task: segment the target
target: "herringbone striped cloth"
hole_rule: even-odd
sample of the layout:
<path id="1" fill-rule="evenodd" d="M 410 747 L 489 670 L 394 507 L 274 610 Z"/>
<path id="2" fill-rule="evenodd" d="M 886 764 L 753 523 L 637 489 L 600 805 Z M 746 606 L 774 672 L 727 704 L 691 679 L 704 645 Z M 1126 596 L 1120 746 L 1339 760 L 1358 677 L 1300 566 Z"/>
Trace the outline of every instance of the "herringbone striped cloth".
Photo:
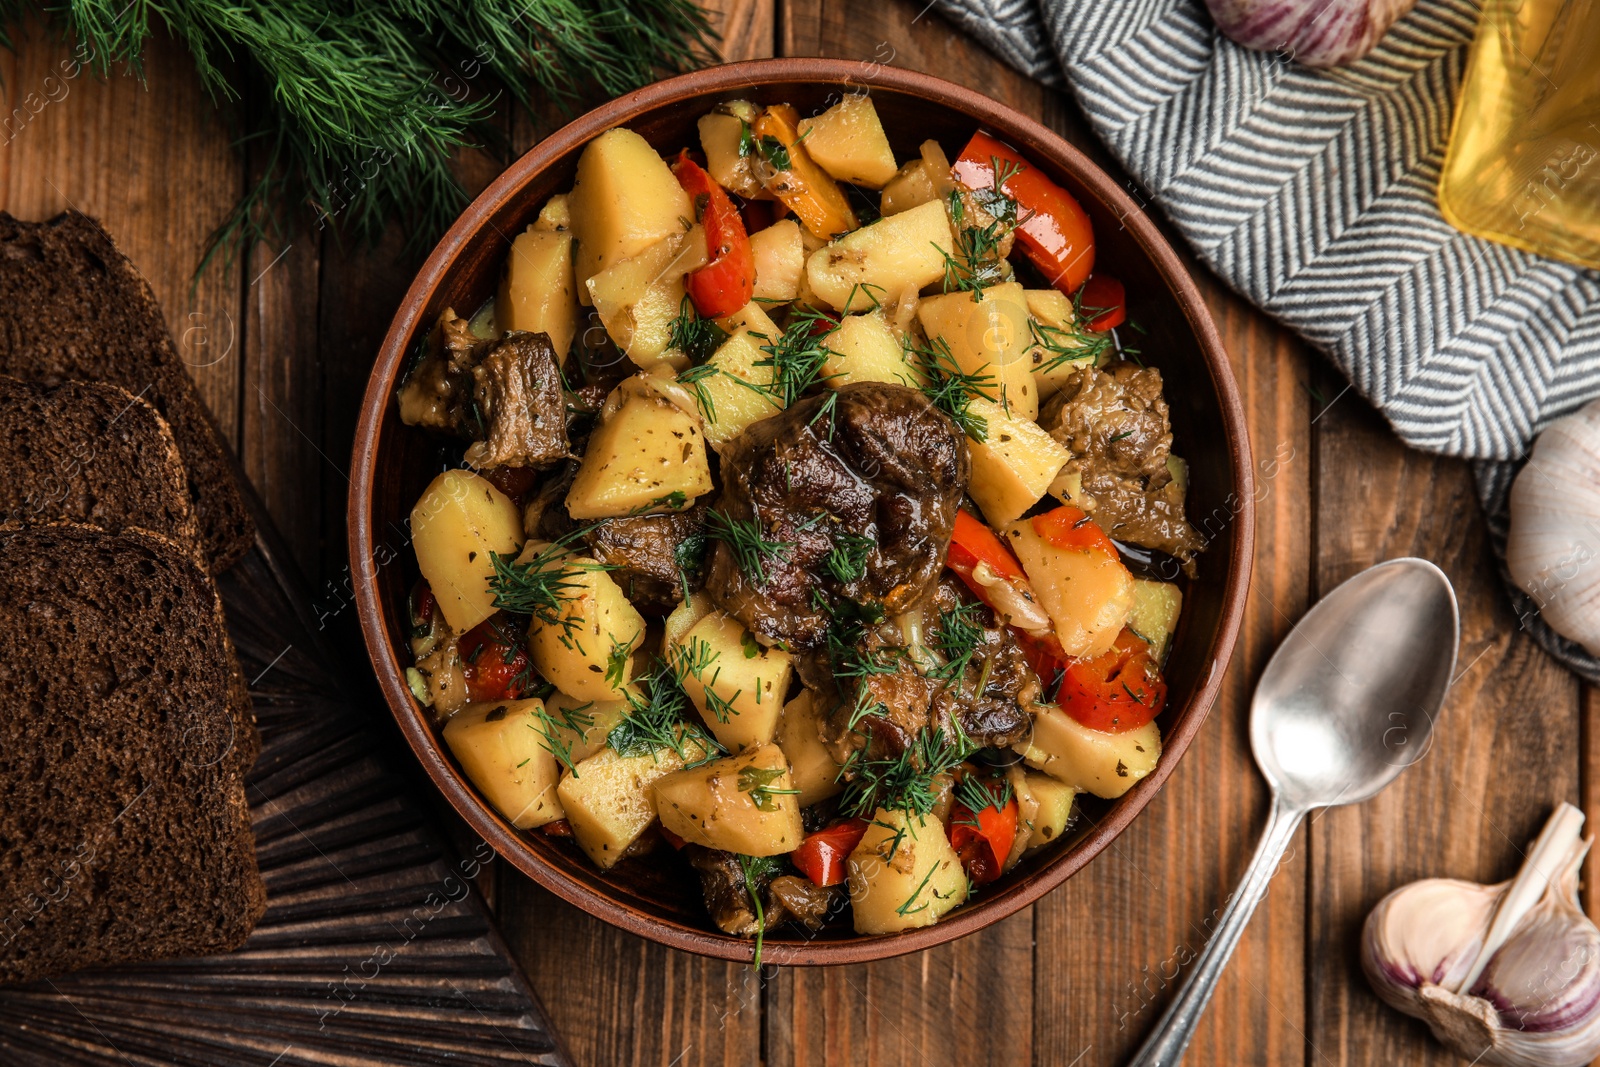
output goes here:
<path id="1" fill-rule="evenodd" d="M 1359 63 L 1332 70 L 1306 69 L 1285 56 L 1244 49 L 1217 32 L 1201 0 L 936 0 L 938 8 L 1020 70 L 1071 91 L 1101 138 L 1205 262 L 1240 293 L 1324 351 L 1413 447 L 1480 460 L 1476 469 L 1496 551 L 1503 547 L 1505 491 L 1524 451 L 1547 421 L 1600 394 L 1600 274 L 1459 233 L 1443 219 L 1434 200 L 1457 92 L 1478 14 L 1476 0 L 1423 0 Z M 1600 681 L 1600 662 L 1552 633 L 1528 610 L 1523 621 L 1546 648 L 1585 676 Z"/>

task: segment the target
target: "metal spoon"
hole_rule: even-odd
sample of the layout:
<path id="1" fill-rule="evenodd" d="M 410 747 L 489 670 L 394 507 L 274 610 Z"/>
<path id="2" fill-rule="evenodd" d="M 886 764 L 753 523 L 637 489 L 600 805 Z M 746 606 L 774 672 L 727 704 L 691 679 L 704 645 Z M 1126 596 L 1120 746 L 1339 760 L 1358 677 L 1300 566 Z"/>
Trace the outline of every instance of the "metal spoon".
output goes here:
<path id="1" fill-rule="evenodd" d="M 1316 604 L 1296 625 L 1268 663 L 1253 697 L 1250 729 L 1252 750 L 1273 795 L 1269 819 L 1254 857 L 1194 969 L 1133 1060 L 1130 1067 L 1172 1067 L 1180 1061 L 1225 966 L 1304 816 L 1318 808 L 1355 803 L 1375 795 L 1428 750 L 1434 721 L 1452 677 L 1459 638 L 1458 604 L 1448 579 L 1432 562 L 1404 557 L 1377 565 L 1347 580 Z"/>

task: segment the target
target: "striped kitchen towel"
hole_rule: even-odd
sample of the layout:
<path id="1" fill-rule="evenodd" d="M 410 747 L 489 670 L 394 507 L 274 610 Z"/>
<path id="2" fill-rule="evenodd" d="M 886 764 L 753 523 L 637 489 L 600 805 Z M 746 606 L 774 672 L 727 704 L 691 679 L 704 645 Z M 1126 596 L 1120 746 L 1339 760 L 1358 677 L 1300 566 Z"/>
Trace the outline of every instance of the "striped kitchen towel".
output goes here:
<path id="1" fill-rule="evenodd" d="M 1245 297 L 1323 350 L 1412 447 L 1473 459 L 1496 551 L 1503 550 L 1506 488 L 1532 439 L 1548 421 L 1600 394 L 1600 274 L 1463 234 L 1444 221 L 1434 199 L 1459 84 L 1479 11 L 1475 0 L 1421 0 L 1364 60 L 1342 68 L 1319 70 L 1236 45 L 1216 30 L 1202 0 L 936 0 L 939 9 L 1021 71 L 1071 91 L 1100 137 L 1206 264 Z M 1512 590 L 1524 623 L 1544 647 L 1584 676 L 1600 682 L 1600 662 L 1550 631 Z"/>

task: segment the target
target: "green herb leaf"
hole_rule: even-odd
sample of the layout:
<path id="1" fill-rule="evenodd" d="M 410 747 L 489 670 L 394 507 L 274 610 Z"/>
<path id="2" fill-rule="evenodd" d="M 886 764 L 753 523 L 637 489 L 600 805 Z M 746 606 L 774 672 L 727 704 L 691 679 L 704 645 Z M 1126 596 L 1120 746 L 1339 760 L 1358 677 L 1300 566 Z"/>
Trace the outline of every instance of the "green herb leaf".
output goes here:
<path id="1" fill-rule="evenodd" d="M 766 768 L 750 765 L 741 769 L 737 778 L 737 786 L 739 790 L 750 795 L 752 802 L 757 809 L 766 812 L 774 812 L 778 810 L 778 803 L 774 798 L 780 795 L 798 795 L 801 790 L 793 788 L 773 788 L 771 784 L 787 773 L 787 768 Z"/>
<path id="2" fill-rule="evenodd" d="M 706 513 L 706 537 L 726 544 L 733 553 L 739 570 L 756 586 L 764 586 L 768 580 L 767 562 L 785 557 L 794 544 L 790 542 L 773 541 L 767 539 L 758 519 L 735 520 L 714 509 Z"/>

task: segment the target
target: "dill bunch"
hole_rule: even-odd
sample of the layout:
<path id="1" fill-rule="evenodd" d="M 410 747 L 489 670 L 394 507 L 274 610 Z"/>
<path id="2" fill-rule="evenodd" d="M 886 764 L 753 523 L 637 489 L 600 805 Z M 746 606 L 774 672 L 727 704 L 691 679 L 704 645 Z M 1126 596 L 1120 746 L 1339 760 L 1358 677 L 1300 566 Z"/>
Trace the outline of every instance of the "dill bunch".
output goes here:
<path id="1" fill-rule="evenodd" d="M 467 196 L 450 169 L 451 156 L 460 146 L 503 143 L 506 99 L 531 112 L 550 101 L 566 111 L 589 91 L 617 95 L 709 60 L 712 32 L 704 13 L 689 0 L 166 0 L 68 0 L 47 10 L 59 26 L 88 48 L 96 74 L 108 75 L 116 65 L 139 76 L 146 45 L 159 27 L 187 45 L 204 86 L 219 105 L 229 105 L 241 117 L 242 138 L 263 161 L 251 186 L 213 234 L 200 268 L 220 249 L 231 258 L 252 241 L 278 236 L 297 212 L 374 242 L 392 221 L 407 226 L 414 248 L 430 245 L 462 208 Z M 0 21 L 12 28 L 32 6 L 18 0 L 0 0 Z"/>

